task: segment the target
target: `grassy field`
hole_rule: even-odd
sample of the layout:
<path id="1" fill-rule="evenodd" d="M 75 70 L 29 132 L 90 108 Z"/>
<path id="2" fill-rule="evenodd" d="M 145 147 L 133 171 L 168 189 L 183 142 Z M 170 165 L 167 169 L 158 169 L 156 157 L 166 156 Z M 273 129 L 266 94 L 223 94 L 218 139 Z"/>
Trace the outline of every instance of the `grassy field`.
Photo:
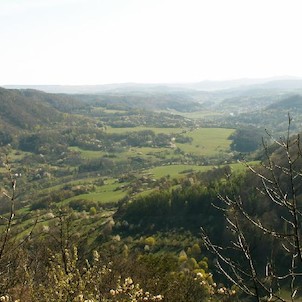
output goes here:
<path id="1" fill-rule="evenodd" d="M 104 203 L 116 202 L 123 198 L 128 194 L 127 190 L 123 190 L 119 189 L 121 184 L 117 182 L 115 178 L 110 178 L 106 180 L 104 185 L 100 186 L 95 186 L 95 191 L 71 197 L 62 201 L 62 204 L 66 204 L 73 200 L 80 199 Z M 163 177 L 168 176 L 172 178 L 178 178 L 185 177 L 188 173 L 197 172 L 206 172 L 216 167 L 211 165 L 207 166 L 187 165 L 165 165 L 142 171 L 137 175 L 139 178 L 139 175 L 150 174 L 155 179 L 159 179 Z M 237 163 L 233 164 L 230 164 L 233 172 L 238 172 L 242 171 L 246 169 L 245 165 L 241 163 Z M 94 178 L 90 178 L 88 179 L 79 180 L 67 183 L 70 184 L 76 185 L 79 184 L 89 184 L 93 183 Z M 59 188 L 63 186 L 58 185 L 47 189 L 49 191 L 61 189 Z M 146 189 L 143 194 L 147 194 L 153 190 Z M 249 164 L 253 165 L 257 164 L 257 162 L 252 162 Z M 124 187 L 129 183 L 123 183 Z"/>
<path id="2" fill-rule="evenodd" d="M 223 115 L 223 113 L 215 111 L 216 112 L 210 111 L 197 111 L 193 112 L 178 112 L 176 113 L 187 118 L 194 119 L 199 119 L 207 117 L 215 117 Z"/>
<path id="3" fill-rule="evenodd" d="M 115 157 L 111 157 L 112 160 L 125 160 L 131 157 L 138 157 L 146 159 L 148 158 L 150 159 L 159 157 L 164 158 L 169 158 L 173 157 L 174 151 L 173 149 L 169 148 L 163 148 L 141 147 L 128 147 L 130 148 L 125 148 L 123 152 L 121 152 L 115 153 Z M 70 147 L 69 149 L 76 152 L 79 152 L 81 157 L 84 159 L 97 159 L 101 158 L 109 153 L 98 151 L 85 150 L 78 147 Z"/>
<path id="4" fill-rule="evenodd" d="M 78 147 L 69 147 L 69 150 L 76 152 L 79 152 L 82 158 L 87 159 L 95 159 L 103 157 L 106 153 L 101 151 L 97 151 L 85 150 Z"/>
<path id="5" fill-rule="evenodd" d="M 194 172 L 205 172 L 215 168 L 215 167 L 211 165 L 207 166 L 187 165 L 168 165 L 164 166 L 161 166 L 150 169 L 145 172 L 150 173 L 152 174 L 154 178 L 158 179 L 165 176 L 169 176 L 168 175 L 172 178 L 177 178 L 182 177 L 189 173 Z M 238 172 L 243 171 L 247 168 L 244 164 L 240 163 L 236 163 L 232 164 L 229 164 L 229 165 L 234 173 Z M 248 164 L 252 165 L 255 165 L 259 162 L 254 161 L 256 162 L 251 162 Z M 219 166 L 222 167 L 224 166 Z"/>
<path id="6" fill-rule="evenodd" d="M 154 178 L 158 179 L 165 176 L 169 176 L 168 175 L 172 178 L 177 178 L 185 176 L 187 173 L 192 172 L 196 172 L 203 171 L 201 172 L 207 171 L 213 168 L 213 166 L 206 166 L 186 165 L 170 165 L 166 166 L 161 166 L 150 169 L 145 172 L 150 173 L 152 174 Z"/>
<path id="7" fill-rule="evenodd" d="M 101 186 L 96 186 L 96 190 L 95 191 L 84 194 L 78 195 L 64 200 L 62 203 L 65 204 L 73 200 L 80 199 L 86 200 L 103 203 L 116 202 L 126 196 L 127 192 L 119 189 L 118 188 L 121 184 L 117 183 L 115 179 L 110 179 L 106 181 L 105 185 Z"/>
<path id="8" fill-rule="evenodd" d="M 150 157 L 155 156 L 156 153 L 165 152 L 166 148 L 161 148 L 143 147 L 131 147 L 119 154 L 119 158 L 123 158 L 136 157 L 146 158 Z"/>
<path id="9" fill-rule="evenodd" d="M 99 190 L 96 192 L 91 192 L 87 194 L 81 194 L 65 200 L 64 203 L 68 203 L 72 200 L 77 200 L 79 199 L 102 203 L 116 202 L 126 196 L 126 192 L 120 190 L 116 191 L 104 188 L 104 190 Z"/>
<path id="10" fill-rule="evenodd" d="M 186 135 L 192 138 L 193 140 L 191 144 L 176 144 L 184 152 L 202 156 L 215 156 L 220 153 L 229 151 L 230 149 L 231 140 L 228 139 L 231 134 L 235 131 L 234 129 L 218 128 L 201 128 L 191 131 L 187 132 Z"/>
<path id="11" fill-rule="evenodd" d="M 93 107 L 92 110 L 93 113 L 99 113 L 116 114 L 125 114 L 128 112 L 124 110 L 105 109 L 104 107 Z"/>
<path id="12" fill-rule="evenodd" d="M 150 130 L 154 132 L 156 134 L 162 133 L 167 134 L 174 134 L 181 133 L 186 130 L 188 130 L 189 129 L 177 128 L 165 128 L 147 127 L 130 127 L 120 128 L 108 127 L 106 130 L 106 132 L 111 133 L 121 134 L 125 133 L 142 131 L 146 130 Z"/>
<path id="13" fill-rule="evenodd" d="M 188 154 L 213 157 L 218 155 L 221 153 L 229 152 L 230 148 L 231 140 L 228 139 L 231 134 L 235 131 L 234 129 L 218 128 L 201 128 L 192 130 L 179 128 L 158 128 L 137 127 L 133 128 L 109 128 L 106 130 L 110 133 L 126 133 L 135 131 L 150 130 L 154 131 L 156 133 L 175 134 L 180 133 L 193 139 L 191 143 L 176 143 L 176 146 L 184 152 Z M 172 158 L 174 154 L 174 150 L 170 148 L 159 148 L 143 147 L 141 148 L 135 147 L 125 148 L 124 152 L 118 153 L 118 159 L 125 159 L 134 156 L 138 156 L 143 158 L 152 157 L 157 157 L 159 156 L 167 158 Z M 76 152 L 79 152 L 82 158 L 87 159 L 95 159 L 103 157 L 106 153 L 105 152 L 97 151 L 84 150 L 78 147 L 70 147 L 69 149 Z"/>
<path id="14" fill-rule="evenodd" d="M 186 153 L 195 155 L 204 156 L 216 156 L 221 153 L 230 151 L 231 140 L 228 139 L 235 130 L 234 129 L 218 128 L 201 128 L 192 130 L 188 129 L 176 128 L 158 128 L 138 127 L 133 128 L 109 128 L 106 130 L 110 133 L 125 133 L 129 132 L 147 130 L 151 130 L 158 134 L 158 133 L 173 134 L 181 133 L 185 136 L 191 137 L 193 139 L 192 143 L 184 143 L 186 144 L 177 143 L 176 146 Z M 156 153 L 164 151 L 168 151 L 168 153 L 172 153 L 170 148 L 131 148 L 125 156 L 129 156 L 134 153 L 137 152 L 141 153 L 141 155 L 145 155 L 149 153 Z"/>

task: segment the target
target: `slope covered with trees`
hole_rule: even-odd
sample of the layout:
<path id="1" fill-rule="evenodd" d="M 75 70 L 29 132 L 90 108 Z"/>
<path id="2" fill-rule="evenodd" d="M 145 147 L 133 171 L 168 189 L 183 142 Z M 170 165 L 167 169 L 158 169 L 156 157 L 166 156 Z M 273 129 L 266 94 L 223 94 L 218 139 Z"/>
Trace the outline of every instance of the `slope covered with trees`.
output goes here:
<path id="1" fill-rule="evenodd" d="M 47 102 L 40 97 L 39 93 L 35 93 L 30 91 L 8 90 L 0 88 L 0 103 L 1 109 L 0 116 L 2 125 L 10 128 L 27 129 L 32 129 L 34 126 L 57 122 L 62 118 L 62 114 Z"/>

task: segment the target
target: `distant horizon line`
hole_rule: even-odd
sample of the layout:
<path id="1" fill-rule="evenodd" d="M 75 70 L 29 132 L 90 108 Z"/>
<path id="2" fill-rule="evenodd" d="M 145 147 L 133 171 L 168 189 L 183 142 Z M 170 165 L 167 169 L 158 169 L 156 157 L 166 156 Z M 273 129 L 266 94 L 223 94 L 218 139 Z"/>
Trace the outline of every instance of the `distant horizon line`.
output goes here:
<path id="1" fill-rule="evenodd" d="M 95 86 L 118 85 L 166 85 L 187 84 L 206 83 L 229 82 L 252 81 L 261 81 L 284 80 L 302 80 L 302 76 L 270 76 L 268 77 L 243 77 L 231 79 L 207 79 L 196 81 L 176 81 L 154 82 L 138 82 L 134 81 L 116 82 L 105 83 L 91 84 L 58 84 L 60 83 L 54 84 L 0 84 L 0 87 L 21 86 L 19 87 L 34 86 Z"/>

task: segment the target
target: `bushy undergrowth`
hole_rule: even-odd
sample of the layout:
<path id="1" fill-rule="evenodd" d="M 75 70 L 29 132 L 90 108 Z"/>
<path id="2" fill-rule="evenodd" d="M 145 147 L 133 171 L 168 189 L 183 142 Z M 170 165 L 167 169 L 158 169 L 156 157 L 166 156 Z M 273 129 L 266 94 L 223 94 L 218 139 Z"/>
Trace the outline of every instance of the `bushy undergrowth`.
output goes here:
<path id="1" fill-rule="evenodd" d="M 0 301 L 18 301 L 31 302 L 45 301 L 62 302 L 71 301 L 78 302 L 82 301 L 91 302 L 98 301 L 107 302 L 111 301 L 120 302 L 158 301 L 183 302 L 207 301 L 217 295 L 225 299 L 235 296 L 235 292 L 216 285 L 206 267 L 197 269 L 193 262 L 170 254 L 162 255 L 155 254 L 133 255 L 119 255 L 119 257 L 112 257 L 112 261 L 95 251 L 90 260 L 78 257 L 78 249 L 74 247 L 53 254 L 49 249 L 40 251 L 39 255 L 29 253 L 18 254 L 19 258 L 13 257 L 9 265 L 13 265 L 14 272 L 3 271 L 3 265 L 1 269 L 6 277 L 7 284 L 2 283 Z"/>

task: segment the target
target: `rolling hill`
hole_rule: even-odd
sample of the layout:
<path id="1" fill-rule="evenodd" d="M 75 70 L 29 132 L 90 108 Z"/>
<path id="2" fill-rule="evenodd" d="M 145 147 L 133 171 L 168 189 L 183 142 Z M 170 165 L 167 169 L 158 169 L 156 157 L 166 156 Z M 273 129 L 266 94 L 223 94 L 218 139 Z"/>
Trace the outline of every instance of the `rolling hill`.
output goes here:
<path id="1" fill-rule="evenodd" d="M 1 109 L 0 114 L 0 124 L 2 128 L 6 128 L 12 130 L 28 130 L 39 125 L 49 125 L 61 121 L 63 117 L 63 113 L 72 112 L 73 110 L 81 108 L 84 104 L 68 95 L 52 94 L 30 89 L 23 89 L 19 90 L 15 89 L 8 89 L 0 88 L 0 105 Z"/>

